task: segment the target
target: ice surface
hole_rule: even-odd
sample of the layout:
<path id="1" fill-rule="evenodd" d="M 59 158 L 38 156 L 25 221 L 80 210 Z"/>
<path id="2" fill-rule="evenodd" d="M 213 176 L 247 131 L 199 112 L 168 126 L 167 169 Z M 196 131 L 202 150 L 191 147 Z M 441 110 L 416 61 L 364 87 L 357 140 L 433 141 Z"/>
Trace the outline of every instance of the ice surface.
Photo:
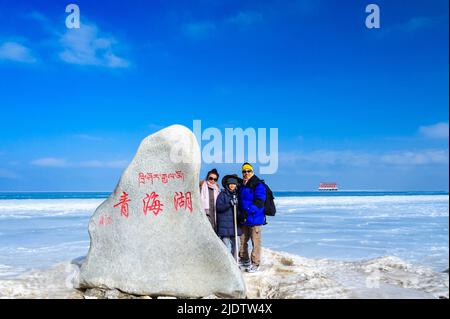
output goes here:
<path id="1" fill-rule="evenodd" d="M 386 196 L 312 196 L 280 197 L 276 199 L 278 210 L 277 216 L 268 218 L 269 224 L 263 228 L 263 246 L 279 252 L 293 253 L 296 267 L 289 267 L 272 260 L 282 260 L 274 251 L 265 254 L 262 272 L 256 275 L 246 275 L 247 281 L 256 288 L 250 291 L 256 296 L 295 298 L 341 298 L 378 297 L 432 298 L 443 295 L 448 297 L 448 273 L 442 273 L 448 269 L 449 243 L 449 195 L 416 195 L 400 196 L 390 195 Z M 99 198 L 85 199 L 12 199 L 0 200 L 0 297 L 30 297 L 79 296 L 62 283 L 70 273 L 72 265 L 67 261 L 86 254 L 89 246 L 87 227 L 90 216 L 104 199 Z M 367 287 L 366 280 L 370 285 L 380 285 L 378 289 Z"/>

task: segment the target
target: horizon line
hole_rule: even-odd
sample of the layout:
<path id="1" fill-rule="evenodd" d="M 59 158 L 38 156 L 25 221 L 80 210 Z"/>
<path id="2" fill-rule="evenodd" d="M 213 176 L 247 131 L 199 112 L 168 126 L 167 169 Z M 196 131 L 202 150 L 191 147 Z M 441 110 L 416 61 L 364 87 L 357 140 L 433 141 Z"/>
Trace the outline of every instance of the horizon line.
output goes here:
<path id="1" fill-rule="evenodd" d="M 273 190 L 273 192 L 307 192 L 330 193 L 354 192 L 445 192 L 449 193 L 449 190 L 409 190 L 375 189 L 351 189 L 332 191 L 320 191 L 317 189 L 309 190 Z M 112 193 L 115 191 L 83 191 L 79 190 L 73 191 L 74 190 L 54 191 L 49 190 L 41 191 L 4 191 L 0 190 L 0 193 Z"/>

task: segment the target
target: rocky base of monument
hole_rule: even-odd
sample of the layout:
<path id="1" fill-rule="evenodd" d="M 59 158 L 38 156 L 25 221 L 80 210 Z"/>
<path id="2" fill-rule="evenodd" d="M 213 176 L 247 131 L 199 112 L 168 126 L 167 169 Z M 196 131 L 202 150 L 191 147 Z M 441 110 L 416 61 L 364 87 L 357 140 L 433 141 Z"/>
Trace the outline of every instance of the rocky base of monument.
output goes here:
<path id="1" fill-rule="evenodd" d="M 263 264 L 260 272 L 252 274 L 243 273 L 247 288 L 246 298 L 282 299 L 361 298 L 449 298 L 449 273 L 436 272 L 428 268 L 409 264 L 395 257 L 382 257 L 365 261 L 351 262 L 336 261 L 324 259 L 310 259 L 285 253 L 276 252 L 268 249 L 263 249 Z M 33 271 L 16 279 L 0 280 L 0 298 L 46 298 L 95 299 L 173 299 L 177 297 L 159 296 L 141 296 L 124 293 L 118 290 L 108 290 L 97 288 L 82 290 L 72 288 L 76 284 L 79 273 L 79 260 L 60 264 L 45 270 Z M 208 299 L 219 298 L 211 295 L 202 297 Z"/>
<path id="2" fill-rule="evenodd" d="M 386 298 L 434 298 L 449 299 L 448 287 L 449 279 L 445 273 L 437 273 L 427 268 L 410 265 L 395 257 L 383 257 L 361 262 L 342 262 L 322 259 L 318 260 L 303 258 L 299 256 L 263 249 L 263 264 L 260 272 L 251 274 L 243 272 L 247 288 L 246 298 L 255 299 L 321 299 Z M 115 291 L 88 290 L 84 294 L 84 298 L 117 298 L 121 299 L 140 298 L 151 298 L 125 294 Z M 152 298 L 162 299 L 174 297 L 156 296 Z M 209 299 L 220 298 L 212 295 L 203 297 Z"/>

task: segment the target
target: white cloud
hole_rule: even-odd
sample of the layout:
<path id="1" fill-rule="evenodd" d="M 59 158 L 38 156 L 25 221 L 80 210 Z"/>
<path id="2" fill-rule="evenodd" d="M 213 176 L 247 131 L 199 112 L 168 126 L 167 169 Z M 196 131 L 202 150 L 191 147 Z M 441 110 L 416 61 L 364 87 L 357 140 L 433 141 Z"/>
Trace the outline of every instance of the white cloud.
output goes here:
<path id="1" fill-rule="evenodd" d="M 424 16 L 416 16 L 418 17 L 413 17 L 407 20 L 393 25 L 387 26 L 380 28 L 381 32 L 377 33 L 379 38 L 382 39 L 388 36 L 403 36 L 408 34 L 414 36 L 418 32 L 424 31 L 428 31 L 441 26 L 444 22 L 443 16 L 428 17 Z"/>
<path id="2" fill-rule="evenodd" d="M 77 135 L 73 135 L 73 137 L 84 140 L 91 141 L 101 141 L 105 140 L 101 137 L 91 135 L 87 134 L 75 134 Z"/>
<path id="3" fill-rule="evenodd" d="M 429 17 L 425 17 L 421 16 L 423 17 L 416 17 L 412 18 L 405 23 L 399 26 L 400 29 L 405 32 L 413 32 L 424 28 L 429 26 L 433 24 L 434 20 Z"/>
<path id="4" fill-rule="evenodd" d="M 408 166 L 415 165 L 440 164 L 449 164 L 449 157 L 448 150 L 424 150 L 422 151 L 407 151 L 399 152 L 388 154 L 381 156 L 381 162 L 388 164 L 397 165 L 404 165 Z"/>
<path id="5" fill-rule="evenodd" d="M 15 179 L 19 178 L 17 174 L 9 170 L 4 169 L 0 169 L 0 178 Z"/>
<path id="6" fill-rule="evenodd" d="M 252 12 L 248 11 L 246 12 L 240 11 L 242 12 L 239 12 L 235 15 L 228 18 L 227 22 L 233 24 L 245 26 L 249 26 L 254 24 L 261 23 L 263 20 L 263 16 L 261 13 L 257 12 Z"/>
<path id="7" fill-rule="evenodd" d="M 426 126 L 422 126 L 419 128 L 419 132 L 424 136 L 428 138 L 447 139 L 449 139 L 449 123 L 446 123 L 442 122 L 432 125 Z"/>
<path id="8" fill-rule="evenodd" d="M 356 166 L 362 166 L 367 165 L 372 161 L 372 156 L 369 154 L 361 152 L 349 151 L 319 150 L 318 151 L 306 152 L 297 152 L 285 153 L 281 154 L 280 159 L 281 161 L 285 161 L 288 163 L 305 163 L 319 165 L 327 165 L 350 164 Z"/>
<path id="9" fill-rule="evenodd" d="M 0 61 L 2 60 L 18 62 L 25 63 L 34 63 L 38 60 L 32 55 L 31 50 L 22 44 L 17 42 L 5 42 L 0 45 Z"/>
<path id="10" fill-rule="evenodd" d="M 125 68 L 130 65 L 129 61 L 117 55 L 115 49 L 117 42 L 113 37 L 104 35 L 95 24 L 82 24 L 79 29 L 68 29 L 61 37 L 59 41 L 62 48 L 62 50 L 59 55 L 60 59 L 67 63 L 73 64 L 99 66 L 111 68 Z"/>
<path id="11" fill-rule="evenodd" d="M 92 161 L 87 161 L 81 162 L 76 166 L 87 168 L 124 168 L 128 165 L 128 161 L 122 160 L 111 161 L 107 161 L 91 160 Z"/>
<path id="12" fill-rule="evenodd" d="M 36 21 L 42 24 L 48 25 L 50 24 L 49 21 L 45 15 L 41 14 L 41 13 L 36 11 L 32 11 L 32 12 L 26 14 L 25 17 Z"/>
<path id="13" fill-rule="evenodd" d="M 183 25 L 182 30 L 185 36 L 192 38 L 202 38 L 206 37 L 210 35 L 216 30 L 216 26 L 214 23 L 207 21 L 201 21 L 199 22 L 194 22 Z"/>
<path id="14" fill-rule="evenodd" d="M 425 149 L 427 150 L 405 151 L 400 151 L 381 153 L 371 153 L 363 151 L 349 151 L 321 150 L 310 152 L 289 152 L 280 154 L 280 161 L 281 165 L 285 164 L 293 166 L 303 165 L 312 166 L 334 166 L 338 165 L 356 167 L 365 167 L 370 168 L 379 165 L 412 166 L 427 165 L 439 165 L 443 164 L 448 165 L 449 161 L 449 153 L 448 149 Z"/>
<path id="15" fill-rule="evenodd" d="M 320 0 L 298 0 L 294 1 L 294 2 L 296 10 L 297 8 L 300 12 L 305 13 L 311 13 L 316 12 L 320 7 L 321 9 L 322 5 Z"/>
<path id="16" fill-rule="evenodd" d="M 102 32 L 94 23 L 82 23 L 79 29 L 65 29 L 64 33 L 59 32 L 60 24 L 56 25 L 44 15 L 33 10 L 32 12 L 25 15 L 26 18 L 36 21 L 48 33 L 50 37 L 46 42 L 56 42 L 56 48 L 59 52 L 58 55 L 61 60 L 67 63 L 81 65 L 99 66 L 107 68 L 125 68 L 130 66 L 130 62 L 119 54 L 118 50 L 124 47 L 115 38 Z M 6 42 L 0 45 L 0 60 L 7 60 L 28 63 L 33 63 L 38 60 L 32 55 L 31 50 L 22 44 L 17 42 Z M 85 17 L 82 21 L 88 21 Z"/>
<path id="17" fill-rule="evenodd" d="M 75 162 L 67 161 L 66 159 L 60 158 L 49 157 L 47 158 L 42 158 L 31 161 L 31 164 L 35 166 L 45 167 L 64 168 L 69 168 L 67 167 L 74 168 L 123 168 L 128 165 L 129 161 L 123 160 L 114 160 L 110 161 L 92 160 Z"/>
<path id="18" fill-rule="evenodd" d="M 67 167 L 68 165 L 67 161 L 65 159 L 61 158 L 48 157 L 46 158 L 42 158 L 33 160 L 31 163 L 32 165 L 44 167 Z"/>
<path id="19" fill-rule="evenodd" d="M 228 17 L 222 20 L 211 22 L 213 21 L 195 21 L 187 23 L 182 26 L 182 32 L 186 37 L 196 39 L 201 39 L 209 37 L 222 28 L 227 24 L 232 25 L 243 27 L 249 27 L 249 26 L 263 22 L 263 14 L 255 11 L 240 11 L 235 14 Z"/>

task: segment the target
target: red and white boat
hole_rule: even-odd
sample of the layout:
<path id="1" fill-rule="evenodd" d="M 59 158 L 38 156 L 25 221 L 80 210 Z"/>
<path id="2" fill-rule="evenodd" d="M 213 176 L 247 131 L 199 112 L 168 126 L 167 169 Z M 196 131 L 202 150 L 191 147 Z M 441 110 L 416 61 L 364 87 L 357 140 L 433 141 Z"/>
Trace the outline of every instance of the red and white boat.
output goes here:
<path id="1" fill-rule="evenodd" d="M 321 191 L 338 191 L 338 187 L 337 183 L 320 183 L 318 190 Z"/>

